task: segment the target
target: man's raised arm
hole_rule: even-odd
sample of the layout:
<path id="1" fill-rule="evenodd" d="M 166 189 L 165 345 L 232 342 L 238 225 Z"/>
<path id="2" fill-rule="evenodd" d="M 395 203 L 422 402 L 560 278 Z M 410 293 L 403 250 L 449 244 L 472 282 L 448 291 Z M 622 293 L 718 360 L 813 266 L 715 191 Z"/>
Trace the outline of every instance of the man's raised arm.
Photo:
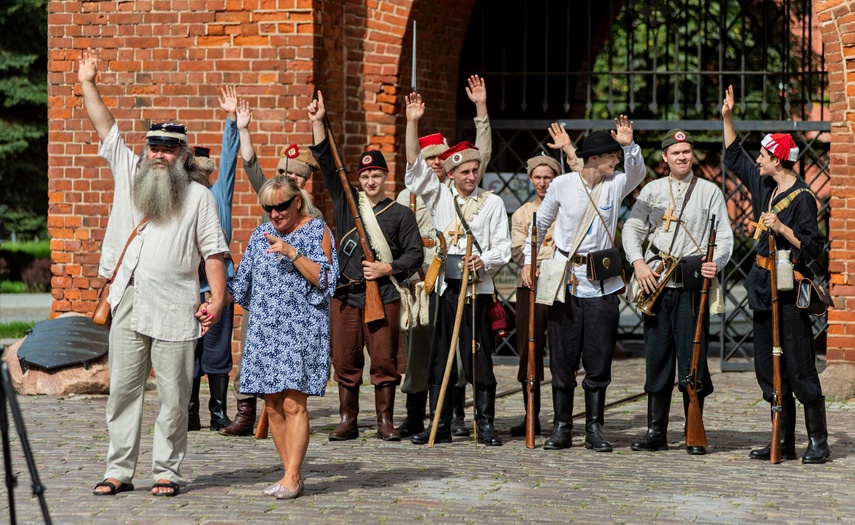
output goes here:
<path id="1" fill-rule="evenodd" d="M 89 48 L 83 51 L 78 63 L 78 79 L 82 88 L 84 106 L 88 116 L 99 138 L 103 143 L 116 121 L 102 99 L 96 83 L 96 78 L 98 73 L 97 66 L 98 57 L 93 49 Z"/>
<path id="2" fill-rule="evenodd" d="M 421 96 L 417 93 L 413 93 L 405 97 L 406 113 L 407 120 L 405 137 L 406 147 L 407 163 L 412 167 L 416 162 L 420 152 L 419 140 L 418 120 L 424 115 L 424 104 L 421 99 Z"/>

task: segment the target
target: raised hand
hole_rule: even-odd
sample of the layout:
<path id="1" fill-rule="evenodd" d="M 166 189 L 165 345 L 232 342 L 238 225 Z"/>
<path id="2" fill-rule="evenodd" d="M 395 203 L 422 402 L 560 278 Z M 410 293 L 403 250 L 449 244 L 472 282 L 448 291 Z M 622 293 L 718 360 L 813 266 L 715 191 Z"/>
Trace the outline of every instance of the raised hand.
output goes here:
<path id="1" fill-rule="evenodd" d="M 487 94 L 486 89 L 485 80 L 477 75 L 472 75 L 467 79 L 468 85 L 466 88 L 466 92 L 470 100 L 477 105 L 478 104 L 486 104 Z"/>
<path id="2" fill-rule="evenodd" d="M 236 88 L 233 86 L 220 86 L 220 90 L 221 96 L 218 98 L 220 106 L 223 110 L 227 112 L 228 116 L 234 120 L 238 104 L 238 100 L 236 94 Z"/>
<path id="3" fill-rule="evenodd" d="M 251 111 L 249 107 L 248 101 L 244 100 L 240 100 L 236 108 L 236 118 L 235 118 L 237 129 L 247 129 L 249 124 L 251 121 Z"/>
<path id="4" fill-rule="evenodd" d="M 633 141 L 633 129 L 634 123 L 628 119 L 627 115 L 620 115 L 619 118 L 615 118 L 615 131 L 611 131 L 612 136 L 621 146 L 626 147 L 631 145 Z"/>
<path id="5" fill-rule="evenodd" d="M 725 97 L 722 104 L 721 113 L 723 118 L 727 119 L 731 118 L 733 109 L 735 105 L 733 89 L 732 85 L 729 85 L 725 92 Z"/>
<path id="6" fill-rule="evenodd" d="M 415 92 L 405 96 L 406 112 L 406 117 L 408 121 L 419 120 L 424 115 L 425 109 L 425 105 L 420 94 Z"/>
<path id="7" fill-rule="evenodd" d="M 553 142 L 547 144 L 548 147 L 555 150 L 560 150 L 572 144 L 572 142 L 563 125 L 559 125 L 558 123 L 552 123 L 548 130 Z"/>
<path id="8" fill-rule="evenodd" d="M 326 111 L 325 109 L 323 97 L 322 92 L 318 89 L 317 95 L 317 99 L 313 100 L 307 108 L 310 122 L 322 122 Z"/>
<path id="9" fill-rule="evenodd" d="M 96 52 L 91 48 L 86 48 L 82 53 L 78 61 L 78 79 L 80 83 L 94 82 L 98 72 L 97 66 L 98 56 Z"/>

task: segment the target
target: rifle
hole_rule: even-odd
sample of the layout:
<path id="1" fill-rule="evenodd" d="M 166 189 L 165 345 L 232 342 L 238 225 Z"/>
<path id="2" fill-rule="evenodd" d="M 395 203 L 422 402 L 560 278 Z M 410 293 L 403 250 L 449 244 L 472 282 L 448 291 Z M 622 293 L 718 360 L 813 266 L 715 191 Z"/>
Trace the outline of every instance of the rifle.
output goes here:
<path id="1" fill-rule="evenodd" d="M 528 327 L 527 386 L 528 394 L 526 408 L 526 447 L 530 449 L 535 448 L 535 391 L 537 387 L 536 382 L 536 346 L 535 319 L 537 268 L 537 238 L 536 213 L 533 213 L 531 226 L 532 230 L 530 243 L 531 247 L 530 272 L 531 286 L 529 294 L 528 316 Z"/>
<path id="2" fill-rule="evenodd" d="M 781 462 L 782 454 L 780 439 L 782 406 L 781 401 L 781 361 L 782 351 L 780 337 L 780 322 L 778 306 L 778 297 L 776 268 L 774 265 L 770 270 L 770 277 L 772 320 L 772 342 L 773 372 L 773 393 L 771 406 L 772 426 L 770 449 L 770 464 L 777 464 Z M 769 256 L 775 260 L 776 244 L 773 232 L 769 231 Z"/>
<path id="3" fill-rule="evenodd" d="M 700 302 L 693 342 L 692 360 L 688 377 L 686 381 L 686 391 L 689 397 L 689 404 L 686 419 L 686 447 L 707 447 L 707 440 L 698 396 L 698 392 L 702 386 L 699 379 L 699 364 L 701 349 L 701 340 L 703 336 L 705 320 L 709 299 L 709 291 L 712 279 L 705 278 L 700 293 Z M 713 261 L 714 251 L 716 239 L 716 215 L 711 215 L 711 226 L 706 257 L 705 261 Z"/>
<path id="4" fill-rule="evenodd" d="M 330 149 L 337 169 L 345 196 L 352 214 L 360 245 L 364 255 L 364 259 L 370 263 L 375 262 L 375 257 L 368 240 L 356 202 L 353 196 L 352 189 L 343 165 L 342 159 L 327 116 L 323 115 L 323 122 L 330 145 Z M 365 280 L 365 302 L 363 314 L 365 323 L 385 319 L 385 311 L 377 280 Z"/>

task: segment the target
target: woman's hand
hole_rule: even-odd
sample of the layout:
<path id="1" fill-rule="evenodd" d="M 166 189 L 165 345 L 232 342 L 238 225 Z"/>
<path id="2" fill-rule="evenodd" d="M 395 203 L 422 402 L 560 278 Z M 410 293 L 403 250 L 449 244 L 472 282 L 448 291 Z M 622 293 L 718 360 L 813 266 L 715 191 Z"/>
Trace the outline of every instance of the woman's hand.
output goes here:
<path id="1" fill-rule="evenodd" d="M 290 259 L 294 257 L 297 251 L 294 247 L 277 237 L 269 234 L 265 234 L 266 239 L 270 245 L 266 253 L 278 253 L 277 263 L 284 256 Z"/>

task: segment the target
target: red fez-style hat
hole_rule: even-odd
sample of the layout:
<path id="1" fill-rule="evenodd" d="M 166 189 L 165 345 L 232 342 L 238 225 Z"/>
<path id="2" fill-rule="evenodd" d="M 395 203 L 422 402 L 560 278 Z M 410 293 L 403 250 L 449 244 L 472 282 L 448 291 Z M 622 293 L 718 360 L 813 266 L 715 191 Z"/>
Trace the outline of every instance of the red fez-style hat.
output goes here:
<path id="1" fill-rule="evenodd" d="M 443 153 L 448 147 L 448 143 L 441 133 L 436 133 L 419 138 L 419 142 L 420 152 L 423 158 L 428 158 L 437 156 Z"/>
<path id="2" fill-rule="evenodd" d="M 794 162 L 798 159 L 799 149 L 796 145 L 790 134 L 786 133 L 768 134 L 762 139 L 761 143 L 762 147 L 769 151 L 774 156 L 781 160 Z"/>
<path id="3" fill-rule="evenodd" d="M 443 152 L 440 157 L 444 162 L 444 167 L 447 172 L 451 171 L 462 164 L 467 162 L 476 160 L 480 161 L 480 153 L 477 147 L 467 141 L 463 141 Z"/>

